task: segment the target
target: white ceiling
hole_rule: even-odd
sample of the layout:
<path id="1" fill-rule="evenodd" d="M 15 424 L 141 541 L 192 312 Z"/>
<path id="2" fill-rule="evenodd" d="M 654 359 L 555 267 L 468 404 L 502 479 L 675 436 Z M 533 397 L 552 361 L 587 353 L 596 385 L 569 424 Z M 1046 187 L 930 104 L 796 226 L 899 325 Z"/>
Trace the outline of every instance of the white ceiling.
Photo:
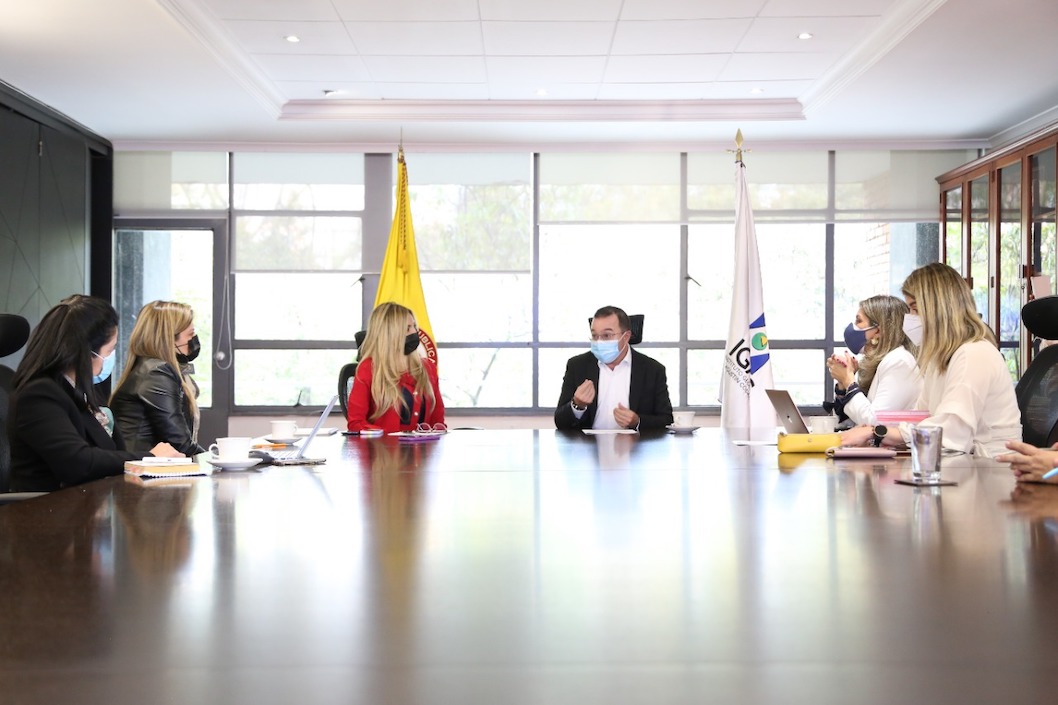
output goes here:
<path id="1" fill-rule="evenodd" d="M 1058 2 L 1052 0 L 356 0 L 0 0 L 0 79 L 125 148 L 305 147 L 390 150 L 402 136 L 408 150 L 505 148 L 554 149 L 708 149 L 729 144 L 740 127 L 748 144 L 920 147 L 993 147 L 1032 127 L 1058 120 Z"/>

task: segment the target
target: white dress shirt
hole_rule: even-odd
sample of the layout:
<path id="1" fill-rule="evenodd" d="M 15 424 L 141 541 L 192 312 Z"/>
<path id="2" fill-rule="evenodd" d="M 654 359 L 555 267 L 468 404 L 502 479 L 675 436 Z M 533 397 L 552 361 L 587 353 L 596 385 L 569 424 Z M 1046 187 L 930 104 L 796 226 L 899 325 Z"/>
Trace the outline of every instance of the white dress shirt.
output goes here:
<path id="1" fill-rule="evenodd" d="M 597 392 L 597 409 L 592 428 L 599 429 L 616 429 L 621 428 L 614 419 L 613 412 L 619 403 L 628 408 L 631 371 L 631 353 L 629 349 L 622 361 L 617 364 L 613 370 L 606 364 L 600 362 L 599 382 Z"/>

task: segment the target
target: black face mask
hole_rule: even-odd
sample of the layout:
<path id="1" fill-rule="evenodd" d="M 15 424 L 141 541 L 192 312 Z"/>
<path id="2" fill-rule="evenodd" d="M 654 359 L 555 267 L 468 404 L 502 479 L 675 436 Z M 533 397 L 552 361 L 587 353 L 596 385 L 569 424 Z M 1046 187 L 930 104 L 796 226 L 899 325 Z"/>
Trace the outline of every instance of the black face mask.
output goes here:
<path id="1" fill-rule="evenodd" d="M 420 343 L 419 335 L 417 331 L 407 335 L 404 344 L 404 355 L 409 355 L 417 349 Z"/>
<path id="2" fill-rule="evenodd" d="M 188 349 L 188 353 L 186 355 L 177 351 L 176 357 L 179 363 L 183 364 L 187 364 L 195 360 L 201 351 L 201 345 L 198 336 L 196 335 L 189 340 L 187 345 Z"/>

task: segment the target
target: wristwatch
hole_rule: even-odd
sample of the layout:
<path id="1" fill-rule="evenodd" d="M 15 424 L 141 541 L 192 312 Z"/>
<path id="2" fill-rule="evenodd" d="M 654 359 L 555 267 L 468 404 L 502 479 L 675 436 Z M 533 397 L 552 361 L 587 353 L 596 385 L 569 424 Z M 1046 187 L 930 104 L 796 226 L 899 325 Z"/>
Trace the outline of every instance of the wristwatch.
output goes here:
<path id="1" fill-rule="evenodd" d="M 587 407 L 586 406 L 582 407 L 578 406 L 575 401 L 571 401 L 571 407 L 576 411 L 581 412 L 586 411 Z"/>
<path id="2" fill-rule="evenodd" d="M 874 436 L 873 441 L 874 447 L 880 447 L 888 431 L 887 427 L 883 425 L 875 425 L 873 431 Z"/>

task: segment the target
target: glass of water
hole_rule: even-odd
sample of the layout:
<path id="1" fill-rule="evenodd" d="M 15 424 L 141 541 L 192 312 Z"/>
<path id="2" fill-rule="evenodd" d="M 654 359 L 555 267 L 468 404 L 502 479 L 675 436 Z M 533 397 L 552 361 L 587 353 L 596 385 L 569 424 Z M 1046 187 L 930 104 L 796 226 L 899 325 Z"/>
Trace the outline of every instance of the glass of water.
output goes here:
<path id="1" fill-rule="evenodd" d="M 942 428 L 937 426 L 913 426 L 911 432 L 912 479 L 917 482 L 928 483 L 938 482 L 941 477 L 941 471 L 940 464 L 942 452 Z"/>

